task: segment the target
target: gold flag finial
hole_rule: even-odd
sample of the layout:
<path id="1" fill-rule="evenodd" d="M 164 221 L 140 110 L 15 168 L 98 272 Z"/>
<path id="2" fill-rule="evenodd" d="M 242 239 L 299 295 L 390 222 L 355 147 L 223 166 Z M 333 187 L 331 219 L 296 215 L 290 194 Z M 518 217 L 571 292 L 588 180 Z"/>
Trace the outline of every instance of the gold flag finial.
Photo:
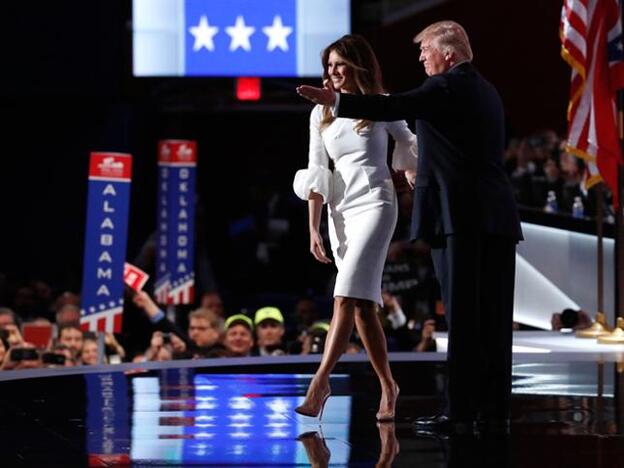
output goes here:
<path id="1" fill-rule="evenodd" d="M 618 316 L 616 324 L 616 328 L 609 334 L 604 336 L 598 336 L 598 343 L 605 344 L 624 344 L 624 318 Z"/>
<path id="2" fill-rule="evenodd" d="M 578 338 L 597 338 L 603 336 L 609 335 L 610 331 L 606 325 L 606 318 L 605 314 L 601 312 L 597 312 L 594 323 L 590 327 L 580 330 L 575 333 Z"/>

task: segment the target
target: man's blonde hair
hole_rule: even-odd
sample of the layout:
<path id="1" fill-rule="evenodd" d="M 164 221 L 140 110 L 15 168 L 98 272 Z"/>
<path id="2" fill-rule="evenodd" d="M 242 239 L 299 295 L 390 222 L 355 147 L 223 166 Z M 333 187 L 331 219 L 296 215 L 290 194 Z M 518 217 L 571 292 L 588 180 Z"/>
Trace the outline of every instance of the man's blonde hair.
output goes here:
<path id="1" fill-rule="evenodd" d="M 203 319 L 209 322 L 209 326 L 213 328 L 220 332 L 224 331 L 223 330 L 223 319 L 216 314 L 212 309 L 206 308 L 201 307 L 191 312 L 188 316 L 189 320 L 189 323 L 191 319 Z"/>
<path id="2" fill-rule="evenodd" d="M 419 33 L 414 39 L 414 43 L 420 43 L 425 40 L 429 40 L 433 42 L 434 47 L 444 53 L 454 53 L 458 61 L 471 61 L 473 58 L 473 54 L 467 34 L 463 27 L 454 21 L 447 20 L 434 23 L 428 26 Z"/>

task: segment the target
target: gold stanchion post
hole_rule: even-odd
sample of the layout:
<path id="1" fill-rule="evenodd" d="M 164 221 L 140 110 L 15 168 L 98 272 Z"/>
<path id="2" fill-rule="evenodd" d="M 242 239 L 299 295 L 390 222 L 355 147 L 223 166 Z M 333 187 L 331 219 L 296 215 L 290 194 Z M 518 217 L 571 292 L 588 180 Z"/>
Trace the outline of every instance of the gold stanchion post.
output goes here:
<path id="1" fill-rule="evenodd" d="M 624 318 L 618 317 L 617 319 L 616 328 L 610 333 L 604 336 L 598 336 L 598 343 L 605 344 L 624 344 Z"/>
<path id="2" fill-rule="evenodd" d="M 610 331 L 606 323 L 606 318 L 605 314 L 601 312 L 597 312 L 595 320 L 593 324 L 588 328 L 576 331 L 576 336 L 579 338 L 592 338 L 594 339 L 603 336 L 609 335 Z"/>

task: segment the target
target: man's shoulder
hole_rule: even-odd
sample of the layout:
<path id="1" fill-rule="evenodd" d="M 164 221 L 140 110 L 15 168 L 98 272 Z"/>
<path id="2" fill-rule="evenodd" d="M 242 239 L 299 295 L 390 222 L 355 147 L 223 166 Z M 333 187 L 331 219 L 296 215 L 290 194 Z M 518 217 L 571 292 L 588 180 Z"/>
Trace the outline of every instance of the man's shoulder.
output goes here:
<path id="1" fill-rule="evenodd" d="M 420 94 L 424 93 L 428 95 L 430 94 L 435 95 L 439 95 L 442 91 L 442 93 L 446 93 L 449 89 L 450 85 L 449 78 L 446 74 L 439 74 L 430 76 L 425 79 L 420 86 L 409 91 L 405 92 L 405 94 L 419 93 Z"/>

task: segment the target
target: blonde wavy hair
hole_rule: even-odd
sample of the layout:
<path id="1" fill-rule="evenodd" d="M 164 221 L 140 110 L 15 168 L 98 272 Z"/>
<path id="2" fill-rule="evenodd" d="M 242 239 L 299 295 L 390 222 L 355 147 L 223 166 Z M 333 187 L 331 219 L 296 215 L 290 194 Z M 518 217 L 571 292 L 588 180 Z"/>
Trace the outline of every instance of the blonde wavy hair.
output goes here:
<path id="1" fill-rule="evenodd" d="M 336 52 L 344 61 L 350 69 L 357 89 L 355 91 L 359 94 L 380 94 L 384 93 L 381 70 L 375 54 L 371 46 L 361 35 L 345 35 L 325 48 L 322 53 L 323 81 L 330 79 L 328 68 L 329 56 L 332 51 Z M 329 106 L 323 106 L 321 124 L 322 131 L 335 120 Z M 372 126 L 372 122 L 360 119 L 354 128 L 358 133 L 365 128 Z"/>
<path id="2" fill-rule="evenodd" d="M 446 20 L 431 24 L 417 34 L 413 41 L 415 43 L 419 43 L 425 40 L 430 40 L 436 49 L 443 53 L 454 53 L 458 60 L 463 61 L 472 61 L 473 54 L 467 34 L 464 28 L 454 21 Z"/>

